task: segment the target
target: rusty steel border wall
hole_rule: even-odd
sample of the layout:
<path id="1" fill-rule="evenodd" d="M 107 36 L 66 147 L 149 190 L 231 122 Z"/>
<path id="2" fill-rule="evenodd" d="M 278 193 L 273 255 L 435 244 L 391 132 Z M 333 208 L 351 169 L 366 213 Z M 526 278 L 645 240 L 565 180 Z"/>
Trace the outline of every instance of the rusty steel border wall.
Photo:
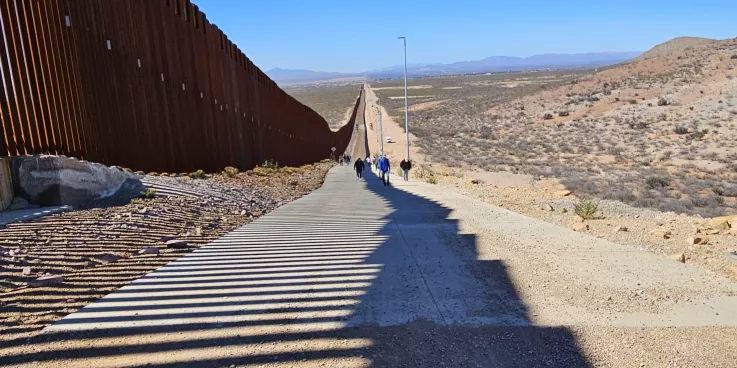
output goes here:
<path id="1" fill-rule="evenodd" d="M 0 21 L 2 41 L 0 48 L 0 71 L 3 87 L 0 92 L 0 120 L 4 139 L 0 140 L 0 155 L 57 154 L 145 171 L 169 172 L 214 171 L 230 165 L 245 170 L 269 160 L 292 166 L 318 161 L 329 156 L 332 146 L 340 153 L 348 146 L 353 130 L 353 121 L 334 133 L 322 117 L 287 94 L 258 68 L 189 0 L 0 0 Z"/>

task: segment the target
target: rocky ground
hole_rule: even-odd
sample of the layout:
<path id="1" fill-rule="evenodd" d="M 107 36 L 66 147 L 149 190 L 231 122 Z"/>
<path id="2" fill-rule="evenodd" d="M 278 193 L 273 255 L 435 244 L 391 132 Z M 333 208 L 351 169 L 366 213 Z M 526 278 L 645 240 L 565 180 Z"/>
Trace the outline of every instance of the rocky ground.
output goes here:
<path id="1" fill-rule="evenodd" d="M 726 256 L 730 252 L 737 251 L 737 233 L 733 230 L 716 233 L 706 230 L 712 227 L 710 219 L 669 212 L 662 212 L 630 206 L 618 201 L 606 200 L 595 200 L 598 207 L 595 219 L 584 221 L 574 213 L 574 206 L 581 200 L 553 180 L 531 182 L 530 186 L 518 187 L 500 186 L 478 180 L 469 179 L 451 171 L 435 175 L 438 184 L 454 188 L 462 193 L 525 215 L 579 231 L 620 244 L 647 251 L 703 267 L 737 282 L 737 260 Z M 696 244 L 687 242 L 689 238 L 709 239 L 705 244 Z M 669 233 L 667 237 L 658 230 Z"/>
<path id="2" fill-rule="evenodd" d="M 234 175 L 215 174 L 199 180 L 186 177 L 144 177 L 143 182 L 157 189 L 154 198 L 138 198 L 124 204 L 98 203 L 88 208 L 50 216 L 24 223 L 11 224 L 0 231 L 0 347 L 14 346 L 39 333 L 43 327 L 182 255 L 262 215 L 319 187 L 332 164 L 325 162 L 298 168 L 258 169 Z"/>

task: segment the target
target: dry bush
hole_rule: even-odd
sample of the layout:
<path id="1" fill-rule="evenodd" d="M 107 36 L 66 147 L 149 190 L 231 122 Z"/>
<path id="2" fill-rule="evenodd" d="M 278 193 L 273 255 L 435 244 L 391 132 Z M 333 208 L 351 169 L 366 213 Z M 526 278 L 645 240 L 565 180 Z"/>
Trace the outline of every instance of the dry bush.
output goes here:
<path id="1" fill-rule="evenodd" d="M 574 213 L 578 216 L 584 220 L 590 220 L 598 218 L 596 214 L 598 211 L 598 204 L 591 199 L 585 198 L 581 198 L 578 202 L 574 204 Z"/>
<path id="2" fill-rule="evenodd" d="M 224 168 L 223 173 L 225 175 L 229 177 L 234 177 L 238 175 L 239 174 L 239 170 L 237 168 L 229 166 L 228 166 Z"/>

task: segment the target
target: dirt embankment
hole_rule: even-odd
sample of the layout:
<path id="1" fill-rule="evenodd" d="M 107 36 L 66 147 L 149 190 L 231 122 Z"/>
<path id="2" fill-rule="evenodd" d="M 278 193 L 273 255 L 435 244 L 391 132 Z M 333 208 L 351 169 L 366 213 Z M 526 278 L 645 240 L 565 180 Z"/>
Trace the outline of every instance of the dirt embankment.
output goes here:
<path id="1" fill-rule="evenodd" d="M 10 224 L 0 231 L 0 339 L 0 346 L 14 346 L 37 334 L 47 325 L 153 270 L 282 205 L 300 197 L 320 187 L 333 163 L 320 163 L 297 168 L 257 169 L 231 177 L 223 174 L 210 175 L 205 179 L 193 179 L 186 177 L 146 177 L 144 182 L 159 188 L 159 196 L 151 199 L 136 199 L 127 204 L 80 210 L 46 217 L 25 223 Z M 63 277 L 63 283 L 37 287 L 29 287 L 27 283 L 47 274 Z M 165 245 L 167 240 L 181 240 L 180 244 Z M 178 193 L 173 196 L 162 196 L 163 193 Z"/>

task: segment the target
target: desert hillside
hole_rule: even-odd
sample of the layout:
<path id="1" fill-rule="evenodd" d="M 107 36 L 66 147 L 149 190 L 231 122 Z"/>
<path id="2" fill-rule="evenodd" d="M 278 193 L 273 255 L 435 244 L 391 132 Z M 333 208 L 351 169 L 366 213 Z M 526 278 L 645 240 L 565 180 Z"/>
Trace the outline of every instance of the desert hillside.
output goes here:
<path id="1" fill-rule="evenodd" d="M 734 78 L 737 73 L 737 40 L 732 39 L 720 41 L 689 38 L 679 38 L 657 46 L 639 58 L 606 70 L 578 78 L 553 88 L 506 101 L 490 108 L 479 122 L 491 130 L 488 144 L 484 145 L 497 169 L 518 169 L 537 175 L 560 178 L 568 188 L 580 193 L 618 200 L 644 207 L 653 207 L 666 211 L 693 213 L 708 216 L 737 213 L 737 82 Z"/>

